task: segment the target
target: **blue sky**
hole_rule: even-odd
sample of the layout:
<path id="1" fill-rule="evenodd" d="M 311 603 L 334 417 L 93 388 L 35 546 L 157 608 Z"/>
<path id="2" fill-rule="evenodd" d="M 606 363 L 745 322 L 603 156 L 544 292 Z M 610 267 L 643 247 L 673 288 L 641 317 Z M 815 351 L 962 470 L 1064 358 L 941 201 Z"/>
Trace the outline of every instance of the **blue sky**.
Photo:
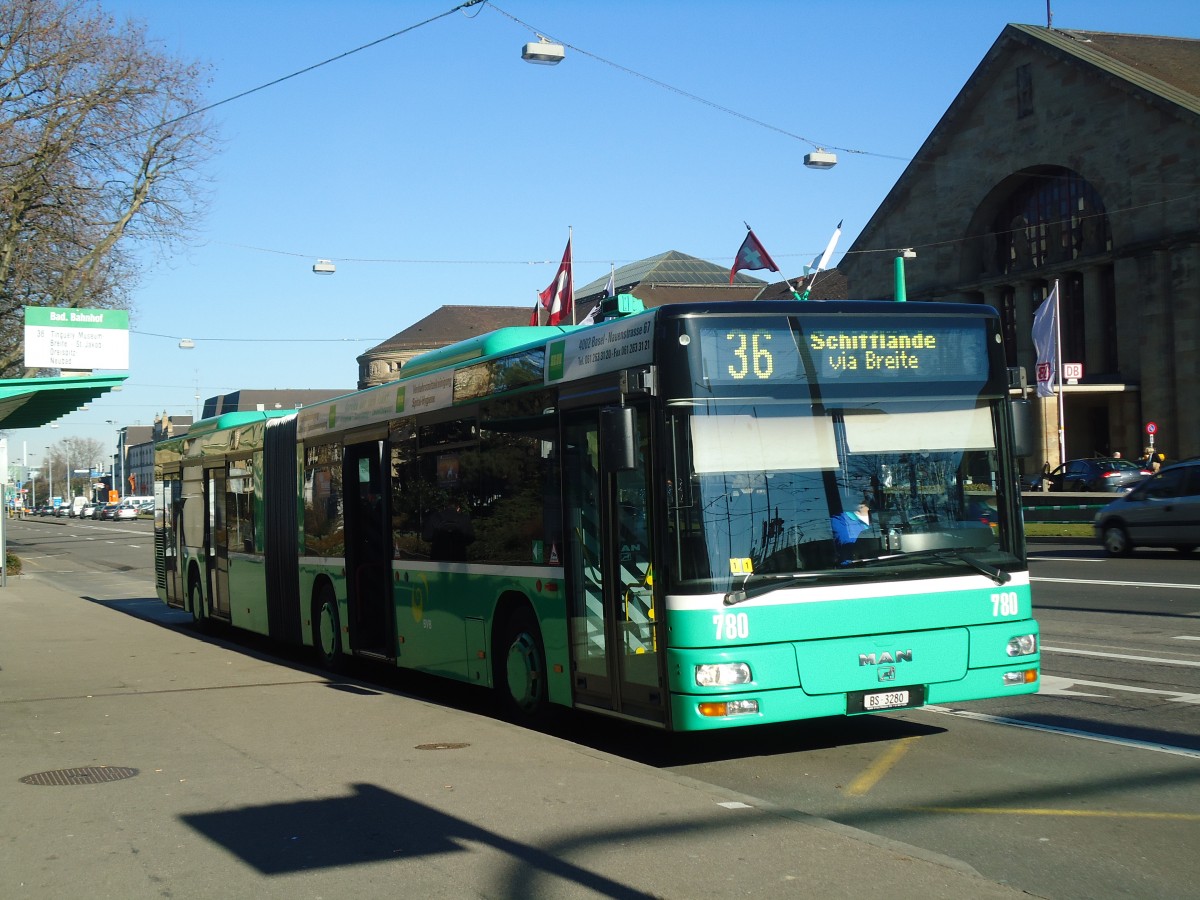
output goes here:
<path id="1" fill-rule="evenodd" d="M 822 250 L 839 219 L 845 223 L 835 265 L 1008 22 L 1046 25 L 1045 0 L 931 0 L 816 3 L 793 0 L 591 0 L 501 0 L 451 16 L 213 110 L 221 148 L 207 168 L 209 207 L 189 248 L 168 258 L 147 253 L 144 277 L 133 292 L 129 377 L 124 388 L 46 428 L 9 433 L 10 457 L 39 463 L 44 447 L 71 435 L 94 438 L 112 447 L 116 423 L 149 425 L 159 412 L 190 416 L 202 398 L 237 389 L 298 388 L 354 389 L 358 355 L 445 304 L 528 306 L 552 278 L 572 226 L 577 286 L 604 275 L 615 266 L 673 249 L 729 266 L 749 223 L 786 274 L 794 274 Z M 209 101 L 217 102 L 441 14 L 456 4 L 450 0 L 310 2 L 306 0 L 112 0 L 103 6 L 119 19 L 138 18 L 165 51 L 210 65 Z M 1058 28 L 1200 37 L 1194 1 L 1054 0 L 1054 25 Z M 511 17 L 580 50 L 555 67 L 522 63 L 519 48 L 535 37 Z M 814 144 L 840 148 L 837 168 L 814 172 L 801 163 Z M 771 126 L 765 127 L 655 85 L 649 77 Z M 312 274 L 317 257 L 335 260 L 336 275 Z M 179 350 L 180 338 L 193 338 L 196 349 Z"/>

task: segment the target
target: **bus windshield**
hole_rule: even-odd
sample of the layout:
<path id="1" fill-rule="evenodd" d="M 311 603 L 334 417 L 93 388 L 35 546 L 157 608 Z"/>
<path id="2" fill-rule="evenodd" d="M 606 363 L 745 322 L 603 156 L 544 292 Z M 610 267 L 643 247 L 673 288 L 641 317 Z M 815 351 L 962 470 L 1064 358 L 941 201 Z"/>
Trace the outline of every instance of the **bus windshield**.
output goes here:
<path id="1" fill-rule="evenodd" d="M 714 399 L 676 402 L 669 417 L 673 477 L 668 485 L 669 522 L 676 565 L 674 589 L 683 592 L 727 591 L 763 577 L 802 573 L 804 578 L 876 578 L 960 574 L 962 567 L 946 564 L 959 556 L 998 570 L 1018 565 L 1010 532 L 1001 526 L 996 489 L 1002 476 L 995 441 L 996 417 L 991 403 L 974 399 L 859 399 L 828 405 L 793 401 Z"/>

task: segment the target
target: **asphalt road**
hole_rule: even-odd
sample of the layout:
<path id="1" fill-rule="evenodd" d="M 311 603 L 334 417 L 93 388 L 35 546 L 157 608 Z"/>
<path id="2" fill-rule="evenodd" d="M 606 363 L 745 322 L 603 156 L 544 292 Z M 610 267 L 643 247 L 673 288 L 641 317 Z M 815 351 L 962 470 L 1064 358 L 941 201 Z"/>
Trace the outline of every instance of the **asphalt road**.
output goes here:
<path id="1" fill-rule="evenodd" d="M 1092 544 L 1033 543 L 1031 570 L 1044 650 L 1042 690 L 1035 696 L 856 718 L 798 723 L 794 726 L 667 739 L 646 730 L 583 715 L 568 716 L 551 728 L 561 736 L 707 782 L 964 860 L 985 875 L 1044 898 L 1196 897 L 1200 876 L 1200 703 L 1200 559 L 1167 551 L 1110 561 Z M 29 568 L 117 609 L 176 622 L 184 618 L 154 600 L 150 523 L 36 521 L 9 523 L 9 543 Z M 478 692 L 369 668 L 366 677 L 403 682 L 437 702 L 484 710 L 488 699 Z"/>

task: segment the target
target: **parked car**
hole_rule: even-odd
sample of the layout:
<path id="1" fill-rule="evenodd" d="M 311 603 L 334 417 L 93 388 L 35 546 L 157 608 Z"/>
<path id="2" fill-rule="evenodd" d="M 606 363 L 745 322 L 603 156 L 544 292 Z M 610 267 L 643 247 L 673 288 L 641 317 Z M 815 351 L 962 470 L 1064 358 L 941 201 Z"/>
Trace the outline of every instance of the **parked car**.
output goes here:
<path id="1" fill-rule="evenodd" d="M 64 502 L 54 509 L 54 517 L 70 517 L 72 509 L 72 506 L 68 503 Z"/>
<path id="2" fill-rule="evenodd" d="M 1172 547 L 1189 554 L 1200 544 L 1200 459 L 1192 459 L 1164 467 L 1124 496 L 1105 506 L 1095 517 L 1094 524 L 1096 535 L 1109 556 L 1126 556 L 1136 547 Z"/>
<path id="3" fill-rule="evenodd" d="M 1127 492 L 1153 472 L 1124 458 L 1087 458 L 1069 461 L 1050 472 L 1029 476 L 1022 476 L 1022 489 L 1032 491 L 1044 490 L 1047 482 L 1051 491 L 1118 492 Z"/>
<path id="4" fill-rule="evenodd" d="M 91 501 L 87 501 L 80 509 L 78 515 L 79 518 L 93 518 L 93 512 L 97 504 Z"/>
<path id="5" fill-rule="evenodd" d="M 102 502 L 94 505 L 91 512 L 91 519 L 100 519 L 104 509 L 107 504 Z"/>
<path id="6" fill-rule="evenodd" d="M 153 511 L 153 500 L 136 499 L 121 502 L 115 514 L 115 519 L 136 519 L 144 511 Z"/>
<path id="7" fill-rule="evenodd" d="M 102 508 L 100 516 L 101 519 L 116 519 L 116 513 L 119 507 L 119 503 L 108 503 Z"/>

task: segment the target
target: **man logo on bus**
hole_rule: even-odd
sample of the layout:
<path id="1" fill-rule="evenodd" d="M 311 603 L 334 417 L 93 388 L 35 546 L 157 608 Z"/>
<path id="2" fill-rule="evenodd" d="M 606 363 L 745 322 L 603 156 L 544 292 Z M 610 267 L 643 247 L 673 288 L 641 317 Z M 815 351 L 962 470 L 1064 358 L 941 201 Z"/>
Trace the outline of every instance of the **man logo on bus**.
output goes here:
<path id="1" fill-rule="evenodd" d="M 873 653 L 859 655 L 859 667 L 901 663 L 900 662 L 913 662 L 913 652 L 910 648 L 903 650 L 898 650 L 893 653 L 889 651 L 885 651 L 877 655 Z"/>

